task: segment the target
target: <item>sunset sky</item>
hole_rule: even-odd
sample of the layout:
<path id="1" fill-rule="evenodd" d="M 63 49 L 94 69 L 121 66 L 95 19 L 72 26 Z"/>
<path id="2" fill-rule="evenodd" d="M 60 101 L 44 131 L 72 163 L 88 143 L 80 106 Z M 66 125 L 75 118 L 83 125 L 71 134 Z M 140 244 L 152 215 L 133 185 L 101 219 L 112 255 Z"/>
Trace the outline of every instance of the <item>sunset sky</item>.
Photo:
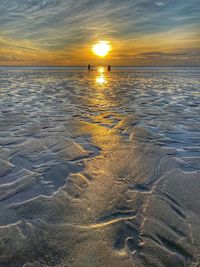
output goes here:
<path id="1" fill-rule="evenodd" d="M 116 65 L 195 65 L 200 64 L 200 0 L 194 0 L 100 0 L 7 0 L 0 0 L 0 65 L 85 65 L 89 63 L 94 64 L 102 63 Z M 101 40 L 109 41 L 112 46 L 112 50 L 105 59 L 100 59 L 92 53 L 92 45 Z"/>

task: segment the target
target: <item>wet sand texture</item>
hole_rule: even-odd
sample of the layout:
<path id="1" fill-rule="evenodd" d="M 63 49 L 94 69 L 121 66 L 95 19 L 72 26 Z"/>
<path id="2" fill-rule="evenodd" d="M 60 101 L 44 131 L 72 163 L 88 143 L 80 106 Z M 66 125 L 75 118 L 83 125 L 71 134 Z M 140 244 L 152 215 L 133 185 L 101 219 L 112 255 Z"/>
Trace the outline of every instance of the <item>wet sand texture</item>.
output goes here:
<path id="1" fill-rule="evenodd" d="M 106 74 L 104 84 L 97 84 L 96 74 L 50 70 L 19 71 L 15 70 L 0 71 L 0 215 L 0 267 L 9 267 L 64 266 L 69 267 L 135 267 L 152 266 L 165 267 L 200 266 L 200 106 L 199 79 L 200 69 L 165 69 L 160 70 L 152 69 L 146 70 L 142 69 L 129 72 L 115 72 Z"/>

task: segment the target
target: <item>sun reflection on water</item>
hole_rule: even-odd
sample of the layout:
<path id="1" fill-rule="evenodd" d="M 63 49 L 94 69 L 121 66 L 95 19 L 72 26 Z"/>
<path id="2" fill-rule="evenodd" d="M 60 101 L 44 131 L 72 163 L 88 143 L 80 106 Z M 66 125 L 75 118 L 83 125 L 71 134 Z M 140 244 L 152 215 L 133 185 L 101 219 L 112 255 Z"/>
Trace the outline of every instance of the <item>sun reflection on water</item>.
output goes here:
<path id="1" fill-rule="evenodd" d="M 104 76 L 103 75 L 99 75 L 101 76 L 96 77 L 96 83 L 101 84 L 105 84 L 106 82 L 106 80 Z"/>
<path id="2" fill-rule="evenodd" d="M 96 83 L 102 85 L 106 83 L 107 81 L 106 80 L 105 73 L 104 75 L 105 71 L 104 67 L 99 67 L 97 70 L 99 74 L 96 78 Z"/>
<path id="3" fill-rule="evenodd" d="M 100 73 L 104 73 L 105 71 L 104 67 L 100 67 L 99 69 L 98 67 L 98 72 Z"/>

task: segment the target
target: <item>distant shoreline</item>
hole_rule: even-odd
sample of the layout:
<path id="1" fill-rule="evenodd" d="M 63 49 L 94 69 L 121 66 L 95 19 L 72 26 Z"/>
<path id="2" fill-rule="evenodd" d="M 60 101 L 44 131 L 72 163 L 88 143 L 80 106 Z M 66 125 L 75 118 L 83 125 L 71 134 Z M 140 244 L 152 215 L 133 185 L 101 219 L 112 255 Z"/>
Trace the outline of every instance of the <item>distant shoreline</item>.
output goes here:
<path id="1" fill-rule="evenodd" d="M 45 66 L 40 66 L 22 65 L 0 65 L 0 69 L 12 69 L 16 68 L 21 69 L 48 69 L 73 70 L 87 70 L 87 65 L 83 66 Z M 125 65 L 123 66 L 111 65 L 113 70 L 128 69 L 166 69 L 177 68 L 181 69 L 196 68 L 200 68 L 200 65 L 182 65 L 184 66 L 179 65 L 161 66 L 140 66 L 128 65 L 130 66 Z M 98 66 L 96 65 L 95 65 L 93 66 Z"/>

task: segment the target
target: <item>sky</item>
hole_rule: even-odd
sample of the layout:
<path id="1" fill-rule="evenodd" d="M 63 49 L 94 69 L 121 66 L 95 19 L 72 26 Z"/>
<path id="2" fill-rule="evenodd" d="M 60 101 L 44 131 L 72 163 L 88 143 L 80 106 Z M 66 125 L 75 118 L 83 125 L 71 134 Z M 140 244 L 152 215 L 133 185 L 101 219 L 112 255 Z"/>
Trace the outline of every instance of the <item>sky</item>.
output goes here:
<path id="1" fill-rule="evenodd" d="M 89 64 L 133 65 L 200 65 L 200 0 L 0 0 L 0 65 L 52 65 L 69 66 L 76 65 L 80 66 Z M 113 49 L 106 58 L 100 59 L 92 53 L 91 46 L 101 40 L 109 41 Z"/>

